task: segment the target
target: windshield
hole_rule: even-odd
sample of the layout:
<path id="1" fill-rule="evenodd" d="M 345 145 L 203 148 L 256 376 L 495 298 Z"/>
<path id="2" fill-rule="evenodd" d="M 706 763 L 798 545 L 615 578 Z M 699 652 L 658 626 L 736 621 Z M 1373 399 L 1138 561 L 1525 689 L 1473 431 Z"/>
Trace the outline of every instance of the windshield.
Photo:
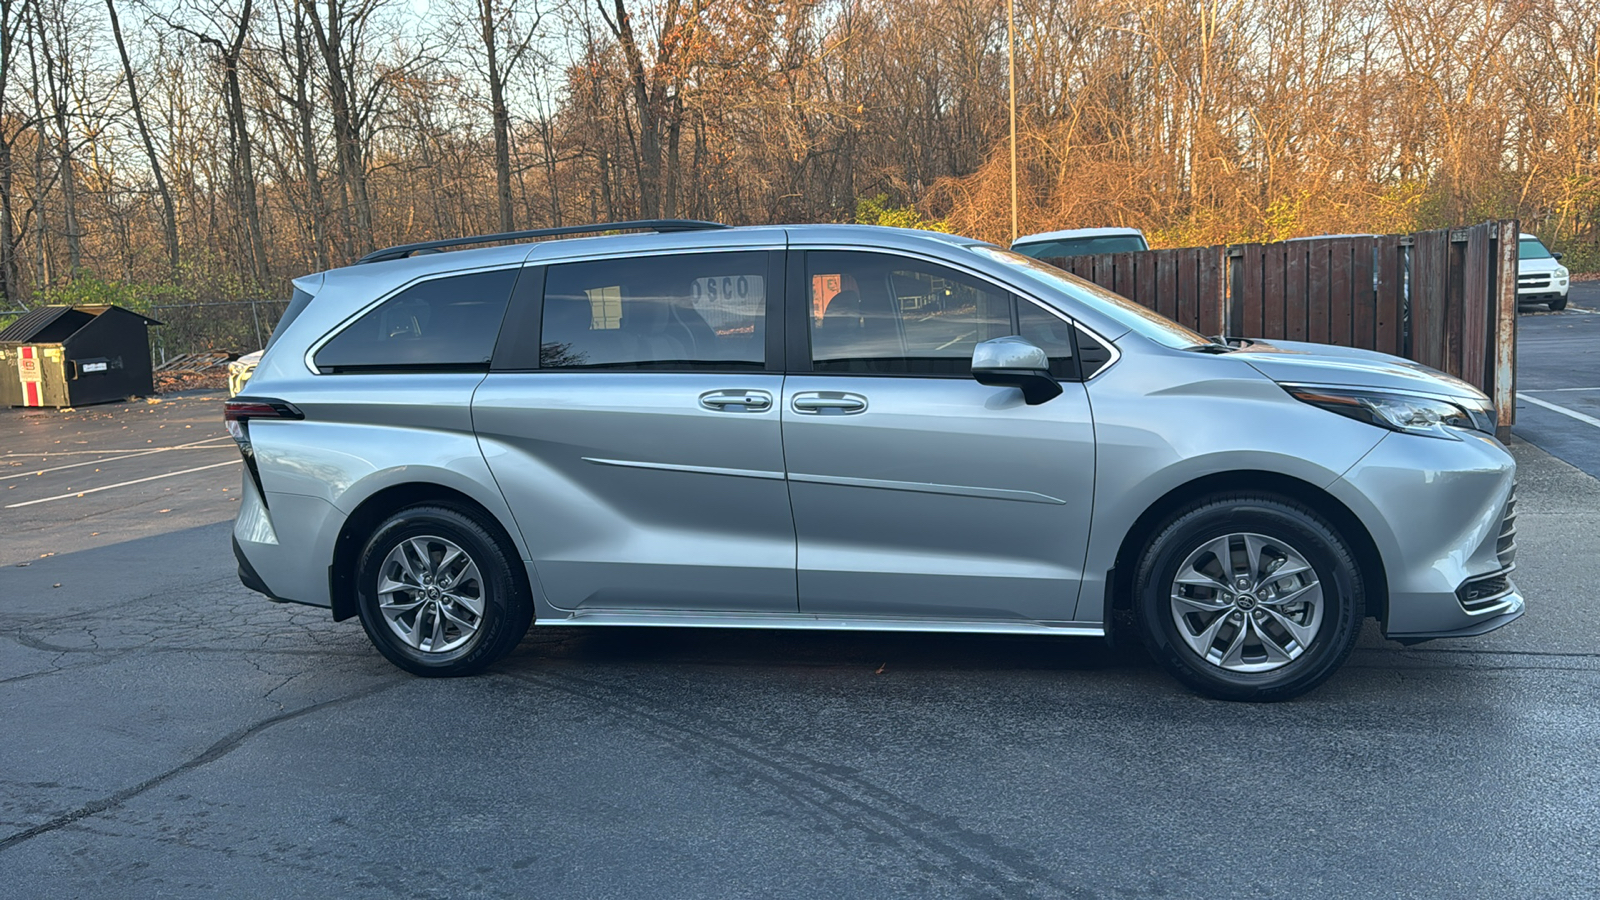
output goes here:
<path id="1" fill-rule="evenodd" d="M 1137 235 L 1105 235 L 1100 236 L 1031 241 L 1014 245 L 1012 251 L 1037 259 L 1046 259 L 1109 253 L 1142 251 L 1148 249 L 1143 238 Z"/>
<path id="2" fill-rule="evenodd" d="M 1031 281 L 1050 290 L 1063 293 L 1149 339 L 1169 348 L 1182 349 L 1211 344 L 1208 339 L 1151 310 L 1145 308 L 1101 287 L 1048 264 L 1015 252 L 987 246 L 977 246 L 974 251 L 1007 265 Z"/>
<path id="3" fill-rule="evenodd" d="M 1553 257 L 1551 253 L 1538 239 L 1525 238 L 1519 241 L 1519 259 L 1544 259 Z"/>

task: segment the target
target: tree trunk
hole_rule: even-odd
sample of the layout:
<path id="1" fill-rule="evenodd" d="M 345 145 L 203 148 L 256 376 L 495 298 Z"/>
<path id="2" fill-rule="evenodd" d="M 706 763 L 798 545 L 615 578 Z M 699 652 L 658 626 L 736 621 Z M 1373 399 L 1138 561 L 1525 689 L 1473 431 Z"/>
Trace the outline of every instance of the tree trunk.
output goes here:
<path id="1" fill-rule="evenodd" d="M 356 246 L 370 247 L 373 241 L 372 210 L 366 182 L 359 125 L 355 119 L 353 98 L 346 68 L 346 50 L 342 11 L 337 0 L 326 0 L 328 10 L 325 22 L 314 0 L 300 0 L 308 16 L 325 66 L 342 191 L 345 202 L 354 207 L 354 235 L 346 241 L 346 252 L 352 259 L 357 255 Z"/>
<path id="2" fill-rule="evenodd" d="M 63 57 L 58 59 L 41 3 L 34 6 L 38 39 L 38 48 L 43 57 L 46 86 L 49 96 L 49 117 L 57 128 L 54 136 L 57 172 L 62 194 L 63 227 L 68 249 L 68 278 L 74 278 L 82 263 L 81 235 L 79 230 L 75 171 L 73 166 L 71 136 L 67 118 L 70 77 L 69 61 Z"/>
<path id="3" fill-rule="evenodd" d="M 12 139 L 8 134 L 0 133 L 0 302 L 9 308 L 17 305 L 21 299 L 20 273 L 17 258 L 17 240 L 15 220 Z M 8 0 L 0 12 L 0 99 L 9 95 L 13 57 L 13 39 L 18 19 L 13 15 L 14 5 Z"/>
<path id="4" fill-rule="evenodd" d="M 661 194 L 661 117 L 651 90 L 641 51 L 636 40 L 630 15 L 620 0 L 613 0 L 615 18 L 601 5 L 600 10 L 623 52 L 638 120 L 638 159 L 637 174 L 639 213 L 641 218 L 650 219 L 660 216 Z M 675 5 L 669 5 L 668 28 Z"/>
<path id="5" fill-rule="evenodd" d="M 111 26 L 126 80 L 132 109 L 140 138 L 150 164 L 163 210 L 163 224 L 165 243 L 172 276 L 175 280 L 180 277 L 180 252 L 175 207 L 144 114 L 131 62 L 127 52 L 113 0 L 106 0 Z"/>
<path id="6" fill-rule="evenodd" d="M 477 0 L 480 19 L 480 35 L 485 48 L 487 76 L 491 102 L 499 227 L 503 233 L 515 230 L 512 199 L 509 128 L 509 117 L 504 95 L 505 73 L 501 71 L 497 57 L 494 0 Z"/>

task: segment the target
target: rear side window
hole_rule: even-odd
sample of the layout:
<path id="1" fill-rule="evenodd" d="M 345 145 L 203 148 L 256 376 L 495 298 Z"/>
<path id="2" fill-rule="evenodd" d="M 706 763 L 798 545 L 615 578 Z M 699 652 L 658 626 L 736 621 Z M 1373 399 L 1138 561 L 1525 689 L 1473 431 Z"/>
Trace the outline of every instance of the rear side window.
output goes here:
<path id="1" fill-rule="evenodd" d="M 552 265 L 547 269 L 541 322 L 540 369 L 702 370 L 760 370 L 765 364 L 768 252 L 692 253 Z"/>
<path id="2" fill-rule="evenodd" d="M 319 369 L 338 371 L 427 367 L 487 369 L 518 269 L 505 269 L 437 278 L 415 284 L 388 299 L 344 329 L 318 351 L 314 360 Z"/>

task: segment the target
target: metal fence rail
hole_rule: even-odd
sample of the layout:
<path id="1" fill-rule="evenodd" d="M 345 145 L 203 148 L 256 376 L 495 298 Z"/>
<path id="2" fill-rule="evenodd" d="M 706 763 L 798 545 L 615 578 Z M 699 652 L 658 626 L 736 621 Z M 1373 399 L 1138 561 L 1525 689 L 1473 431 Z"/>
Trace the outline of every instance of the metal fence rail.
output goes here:
<path id="1" fill-rule="evenodd" d="M 172 357 L 214 349 L 242 354 L 261 349 L 288 305 L 288 301 L 270 300 L 228 301 L 150 306 L 149 314 L 164 324 L 152 330 L 152 361 L 158 365 Z"/>

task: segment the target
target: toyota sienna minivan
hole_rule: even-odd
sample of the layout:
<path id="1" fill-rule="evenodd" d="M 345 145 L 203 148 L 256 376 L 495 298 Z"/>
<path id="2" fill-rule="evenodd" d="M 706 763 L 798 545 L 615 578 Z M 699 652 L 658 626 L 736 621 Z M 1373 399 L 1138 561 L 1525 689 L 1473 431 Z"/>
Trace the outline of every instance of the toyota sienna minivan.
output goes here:
<path id="1" fill-rule="evenodd" d="M 1495 410 L 1483 393 L 1445 374 L 1383 354 L 1300 342 L 1212 340 L 1056 268 L 980 241 L 927 232 L 859 226 L 738 227 L 668 220 L 464 238 L 380 250 L 354 265 L 302 278 L 243 395 L 227 401 L 226 422 L 247 463 L 233 544 L 244 584 L 274 599 L 329 607 L 335 621 L 357 616 L 376 648 L 398 667 L 428 677 L 477 673 L 514 648 L 531 624 L 825 629 L 1099 637 L 1130 628 L 1171 675 L 1211 697 L 1260 700 L 1293 698 L 1327 679 L 1347 658 L 1367 617 L 1403 643 L 1482 634 L 1520 617 L 1525 605 L 1514 583 L 1514 460 L 1494 436 Z"/>

